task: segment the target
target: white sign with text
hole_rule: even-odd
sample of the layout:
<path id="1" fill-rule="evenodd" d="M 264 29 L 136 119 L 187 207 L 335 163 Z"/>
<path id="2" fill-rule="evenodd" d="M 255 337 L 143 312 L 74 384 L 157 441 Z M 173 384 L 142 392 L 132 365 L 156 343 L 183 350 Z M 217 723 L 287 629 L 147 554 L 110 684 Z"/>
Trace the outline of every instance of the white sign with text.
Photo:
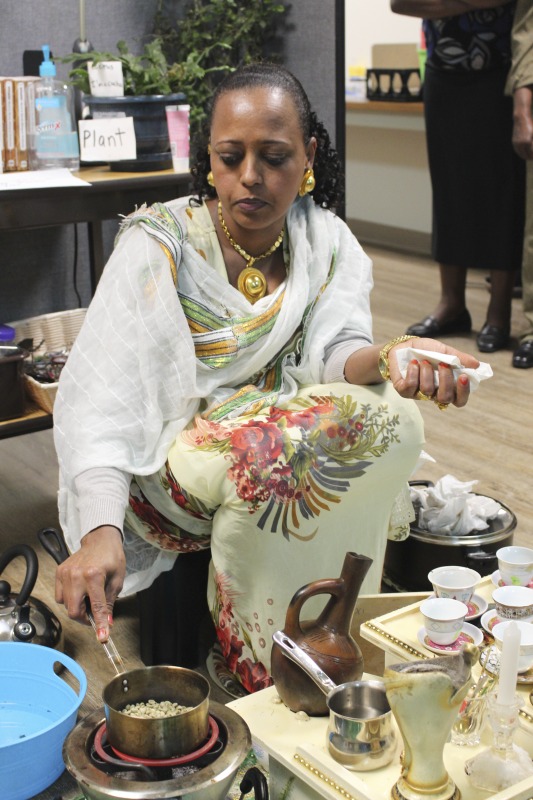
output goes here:
<path id="1" fill-rule="evenodd" d="M 87 162 L 100 161 L 134 160 L 137 156 L 133 117 L 122 117 L 120 118 L 107 118 L 88 120 L 80 120 L 78 124 L 79 128 L 80 159 Z"/>
<path id="2" fill-rule="evenodd" d="M 95 63 L 88 62 L 88 73 L 91 91 L 91 95 L 97 97 L 118 97 L 124 95 L 124 86 L 122 64 L 119 60 Z"/>

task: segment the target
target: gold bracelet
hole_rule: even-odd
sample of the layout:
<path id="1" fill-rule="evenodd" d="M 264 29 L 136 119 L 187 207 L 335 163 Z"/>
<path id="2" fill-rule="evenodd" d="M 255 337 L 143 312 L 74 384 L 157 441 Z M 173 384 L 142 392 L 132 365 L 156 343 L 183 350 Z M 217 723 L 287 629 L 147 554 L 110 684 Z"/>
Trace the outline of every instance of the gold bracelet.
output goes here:
<path id="1" fill-rule="evenodd" d="M 386 344 L 379 352 L 378 367 L 381 375 L 384 381 L 390 380 L 389 358 L 388 357 L 389 351 L 396 345 L 403 342 L 418 338 L 417 336 L 405 335 L 393 339 Z"/>

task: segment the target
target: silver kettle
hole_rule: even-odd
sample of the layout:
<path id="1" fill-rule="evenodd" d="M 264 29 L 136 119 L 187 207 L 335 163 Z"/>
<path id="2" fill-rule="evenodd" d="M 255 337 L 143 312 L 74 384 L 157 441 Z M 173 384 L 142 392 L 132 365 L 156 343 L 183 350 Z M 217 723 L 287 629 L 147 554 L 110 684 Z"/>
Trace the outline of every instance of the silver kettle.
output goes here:
<path id="1" fill-rule="evenodd" d="M 18 594 L 12 593 L 10 582 L 0 579 L 0 641 L 29 642 L 63 650 L 63 634 L 61 624 L 53 612 L 38 598 L 30 596 L 36 582 L 38 573 L 38 560 L 35 551 L 27 544 L 18 544 L 9 548 L 0 555 L 0 576 L 8 564 L 19 555 L 26 560 L 26 573 L 22 587 Z"/>

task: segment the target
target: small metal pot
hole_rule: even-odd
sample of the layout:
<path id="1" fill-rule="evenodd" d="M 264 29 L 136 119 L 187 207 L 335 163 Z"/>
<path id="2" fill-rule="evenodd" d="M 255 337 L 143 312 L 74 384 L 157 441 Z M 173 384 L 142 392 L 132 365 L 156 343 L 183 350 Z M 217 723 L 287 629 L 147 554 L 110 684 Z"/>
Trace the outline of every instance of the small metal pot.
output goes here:
<path id="1" fill-rule="evenodd" d="M 209 730 L 209 701 L 210 687 L 207 679 L 195 671 L 176 666 L 154 666 L 125 672 L 116 676 L 103 690 L 105 709 L 107 737 L 111 745 L 119 752 L 139 758 L 152 759 L 163 759 L 190 753 L 199 747 L 206 738 Z M 173 717 L 144 719 L 130 716 L 121 712 L 125 705 L 148 701 L 150 698 L 158 702 L 167 700 L 191 707 L 186 711 Z"/>
<path id="2" fill-rule="evenodd" d="M 293 661 L 311 677 L 327 697 L 326 701 L 329 711 L 329 722 L 327 732 L 327 744 L 330 755 L 349 770 L 360 771 L 369 771 L 385 766 L 394 758 L 397 740 L 391 711 L 385 692 L 385 684 L 378 680 L 354 681 L 336 685 L 307 654 L 303 649 L 281 631 L 273 633 L 273 638 L 286 657 Z"/>

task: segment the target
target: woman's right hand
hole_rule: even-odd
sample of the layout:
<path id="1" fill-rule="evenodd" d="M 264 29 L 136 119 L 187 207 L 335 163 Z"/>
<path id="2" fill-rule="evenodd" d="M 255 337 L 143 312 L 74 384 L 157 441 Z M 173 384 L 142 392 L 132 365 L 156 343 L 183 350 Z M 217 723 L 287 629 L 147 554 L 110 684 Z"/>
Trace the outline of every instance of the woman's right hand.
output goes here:
<path id="1" fill-rule="evenodd" d="M 115 526 L 102 526 L 91 531 L 82 538 L 80 549 L 57 567 L 55 601 L 63 604 L 70 618 L 82 622 L 88 623 L 86 599 L 90 601 L 90 607 L 96 626 L 99 641 L 104 642 L 108 640 L 114 603 L 123 585 L 126 569 L 126 564 L 121 533 Z"/>

